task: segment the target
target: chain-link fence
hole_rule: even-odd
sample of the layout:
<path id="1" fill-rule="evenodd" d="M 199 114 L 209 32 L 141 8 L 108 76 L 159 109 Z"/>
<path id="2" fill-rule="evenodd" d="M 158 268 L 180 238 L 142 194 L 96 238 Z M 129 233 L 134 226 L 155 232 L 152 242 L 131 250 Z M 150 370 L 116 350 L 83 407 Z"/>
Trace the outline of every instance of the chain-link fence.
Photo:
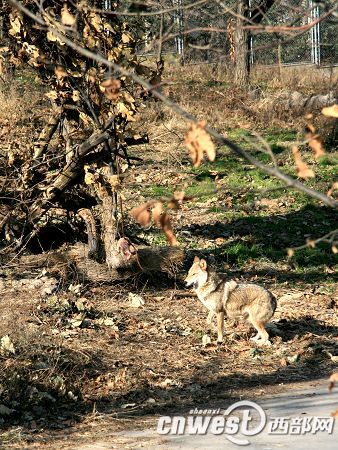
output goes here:
<path id="1" fill-rule="evenodd" d="M 267 11 L 257 29 L 251 32 L 249 40 L 249 60 L 252 65 L 297 64 L 311 63 L 320 66 L 334 66 L 338 64 L 337 17 L 329 14 L 316 0 L 288 0 L 286 1 L 276 1 L 272 7 Z M 186 63 L 216 62 L 222 60 L 231 60 L 231 55 L 236 19 L 232 13 L 221 14 L 214 4 L 213 10 L 210 6 L 203 6 L 199 11 L 191 10 L 180 13 L 179 9 L 175 11 L 175 19 L 179 25 L 174 26 L 172 30 L 176 36 L 174 41 L 166 43 L 165 49 L 184 59 Z M 207 27 L 222 30 L 219 32 L 208 32 Z M 252 8 L 256 5 L 257 0 L 248 0 Z M 182 0 L 173 0 L 175 6 L 182 4 Z M 246 23 L 250 23 L 250 14 Z M 235 12 L 235 1 L 232 6 Z"/>
<path id="2" fill-rule="evenodd" d="M 304 31 L 297 31 L 295 36 L 289 35 L 285 33 L 263 33 L 251 36 L 250 59 L 253 64 L 292 64 L 311 63 L 320 66 L 332 66 L 338 64 L 338 51 L 337 28 L 336 24 L 332 15 L 320 20 L 321 12 L 318 6 L 313 7 L 310 2 L 311 13 L 308 18 L 298 19 L 293 23 L 293 27 L 300 28 L 308 23 L 315 23 L 309 30 L 306 26 Z M 270 17 L 266 16 L 271 25 L 277 27 L 283 25 L 283 14 L 282 7 L 273 10 Z M 288 13 L 288 24 L 292 17 Z"/>

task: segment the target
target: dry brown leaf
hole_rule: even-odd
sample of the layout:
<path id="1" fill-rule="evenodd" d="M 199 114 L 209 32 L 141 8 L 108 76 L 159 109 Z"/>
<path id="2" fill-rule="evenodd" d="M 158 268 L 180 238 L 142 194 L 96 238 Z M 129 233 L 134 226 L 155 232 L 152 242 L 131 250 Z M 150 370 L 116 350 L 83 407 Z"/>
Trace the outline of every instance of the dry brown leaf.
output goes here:
<path id="1" fill-rule="evenodd" d="M 122 36 L 122 42 L 125 43 L 129 43 L 131 39 L 131 36 L 129 34 L 125 33 L 123 33 Z"/>
<path id="2" fill-rule="evenodd" d="M 308 167 L 307 164 L 303 161 L 301 157 L 297 146 L 292 146 L 292 150 L 294 157 L 297 170 L 297 175 L 300 177 L 305 179 L 315 177 L 313 170 Z"/>
<path id="3" fill-rule="evenodd" d="M 121 180 L 119 176 L 120 175 L 111 175 L 108 177 L 108 181 L 110 185 L 111 186 L 113 191 L 115 191 L 119 188 L 121 184 Z"/>
<path id="4" fill-rule="evenodd" d="M 308 247 L 313 248 L 317 247 L 316 246 L 316 245 L 315 241 L 311 240 L 312 239 L 307 239 L 306 242 L 308 246 Z"/>
<path id="5" fill-rule="evenodd" d="M 338 384 L 338 372 L 334 372 L 330 377 L 329 380 L 330 382 L 329 387 L 329 391 L 331 391 L 335 385 L 337 382 Z"/>
<path id="6" fill-rule="evenodd" d="M 331 415 L 332 417 L 337 418 L 338 418 L 338 409 L 337 407 L 336 411 L 332 412 Z"/>
<path id="7" fill-rule="evenodd" d="M 294 250 L 292 248 L 288 248 L 287 251 L 288 257 L 290 257 L 291 258 L 294 254 Z"/>
<path id="8" fill-rule="evenodd" d="M 142 226 L 147 228 L 150 224 L 151 217 L 150 206 L 151 206 L 149 202 L 145 203 L 132 209 L 131 213 L 130 213 L 135 220 L 137 222 Z"/>
<path id="9" fill-rule="evenodd" d="M 121 81 L 117 79 L 110 78 L 108 79 L 103 81 L 100 86 L 103 90 L 104 94 L 108 99 L 116 101 L 119 97 L 120 95 Z"/>
<path id="10" fill-rule="evenodd" d="M 180 204 L 178 200 L 174 198 L 172 198 L 168 203 L 167 207 L 171 209 L 176 210 L 180 209 Z"/>
<path id="11" fill-rule="evenodd" d="M 333 192 L 337 190 L 338 190 L 338 182 L 334 182 L 332 186 L 328 191 L 326 195 L 328 196 L 332 196 Z"/>
<path id="12" fill-rule="evenodd" d="M 331 250 L 332 248 L 332 252 L 335 254 L 337 254 L 338 253 L 338 249 L 336 245 L 334 244 L 333 243 Z"/>
<path id="13" fill-rule="evenodd" d="M 338 118 L 338 104 L 335 104 L 329 107 L 324 107 L 322 110 L 322 114 L 328 117 L 331 117 Z"/>
<path id="14" fill-rule="evenodd" d="M 62 80 L 61 79 L 68 76 L 68 74 L 64 67 L 59 65 L 57 65 L 54 70 L 56 76 L 58 80 Z"/>
<path id="15" fill-rule="evenodd" d="M 312 133 L 313 135 L 316 131 L 316 130 L 315 126 L 311 123 L 307 123 L 306 126 L 306 132 L 308 133 Z"/>
<path id="16" fill-rule="evenodd" d="M 323 143 L 321 136 L 317 133 L 316 134 L 316 129 L 313 124 L 308 123 L 306 127 L 307 132 L 305 136 L 308 141 L 308 146 L 312 149 L 314 153 L 314 157 L 317 159 L 322 156 L 325 155 L 325 151 Z"/>
<path id="17" fill-rule="evenodd" d="M 173 232 L 173 230 L 171 224 L 169 215 L 167 213 L 163 213 L 160 218 L 160 221 L 161 227 L 169 243 L 173 246 L 177 246 L 178 242 Z"/>
<path id="18" fill-rule="evenodd" d="M 319 135 L 315 135 L 308 143 L 308 144 L 313 151 L 314 153 L 314 157 L 317 159 L 322 156 L 325 155 L 325 152 L 322 140 L 320 136 Z"/>
<path id="19" fill-rule="evenodd" d="M 191 196 L 186 196 L 184 192 L 185 191 L 175 191 L 173 194 L 173 198 L 170 199 L 167 206 L 168 208 L 176 210 L 180 209 L 183 202 L 192 200 L 194 198 Z"/>
<path id="20" fill-rule="evenodd" d="M 130 108 L 126 108 L 128 107 L 121 101 L 116 104 L 116 110 L 124 117 L 130 122 L 132 122 L 136 120 L 133 116 L 134 112 L 134 110 Z"/>
<path id="21" fill-rule="evenodd" d="M 75 24 L 76 20 L 74 16 L 70 13 L 66 4 L 65 3 L 61 11 L 61 21 L 64 25 L 69 26 L 71 26 Z"/>
<path id="22" fill-rule="evenodd" d="M 159 227 L 161 227 L 161 215 L 163 211 L 163 206 L 162 202 L 156 202 L 153 209 L 152 210 L 152 215 L 154 223 Z"/>
<path id="23" fill-rule="evenodd" d="M 163 203 L 160 201 L 150 201 L 132 209 L 131 214 L 134 218 L 141 226 L 146 227 L 150 226 L 151 218 L 157 227 L 162 229 L 170 245 L 175 246 L 179 244 L 173 232 L 172 225 L 171 227 L 170 217 L 167 213 L 163 211 Z"/>
<path id="24" fill-rule="evenodd" d="M 198 167 L 201 163 L 205 152 L 210 161 L 214 161 L 216 156 L 215 146 L 211 139 L 210 135 L 205 131 L 206 121 L 199 121 L 199 122 L 191 124 L 189 128 L 188 133 L 185 139 L 185 144 L 188 149 L 194 165 L 194 167 Z"/>

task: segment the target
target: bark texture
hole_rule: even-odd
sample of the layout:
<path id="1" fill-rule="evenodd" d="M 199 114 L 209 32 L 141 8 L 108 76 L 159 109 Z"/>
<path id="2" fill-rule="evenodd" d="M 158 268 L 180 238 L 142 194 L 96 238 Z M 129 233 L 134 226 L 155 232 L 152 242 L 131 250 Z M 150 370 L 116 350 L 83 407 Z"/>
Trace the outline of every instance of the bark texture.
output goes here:
<path id="1" fill-rule="evenodd" d="M 236 86 L 244 89 L 247 88 L 249 81 L 249 72 L 250 68 L 249 64 L 248 43 L 248 33 L 243 27 L 245 24 L 245 20 L 248 16 L 249 6 L 248 0 L 239 0 L 237 6 L 237 11 L 236 26 L 234 38 L 235 54 L 235 64 L 234 79 Z"/>

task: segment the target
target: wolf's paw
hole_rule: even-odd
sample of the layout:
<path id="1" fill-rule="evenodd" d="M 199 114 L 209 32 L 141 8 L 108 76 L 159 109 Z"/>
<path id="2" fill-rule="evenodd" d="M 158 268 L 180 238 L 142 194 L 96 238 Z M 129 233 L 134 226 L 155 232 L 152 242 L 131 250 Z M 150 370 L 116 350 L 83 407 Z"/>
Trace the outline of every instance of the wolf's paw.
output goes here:
<path id="1" fill-rule="evenodd" d="M 262 339 L 259 337 L 261 336 L 257 335 L 249 339 L 254 342 L 260 342 L 258 341 Z"/>
<path id="2" fill-rule="evenodd" d="M 223 343 L 223 339 L 221 340 L 217 339 L 216 344 L 218 345 L 222 345 Z"/>
<path id="3" fill-rule="evenodd" d="M 264 340 L 260 339 L 261 340 L 257 340 L 256 343 L 257 345 L 262 346 L 272 346 L 272 345 L 271 341 L 267 339 L 268 340 Z"/>

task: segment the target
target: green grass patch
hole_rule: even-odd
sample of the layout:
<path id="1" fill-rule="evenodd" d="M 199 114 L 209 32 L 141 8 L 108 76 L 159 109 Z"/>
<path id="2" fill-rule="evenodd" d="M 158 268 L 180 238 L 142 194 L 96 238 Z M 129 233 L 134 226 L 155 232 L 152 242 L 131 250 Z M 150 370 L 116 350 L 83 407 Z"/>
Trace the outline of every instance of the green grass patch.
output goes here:
<path id="1" fill-rule="evenodd" d="M 225 262 L 232 266 L 243 267 L 248 263 L 257 265 L 257 270 L 261 267 L 269 267 L 279 273 L 278 269 L 282 263 L 283 269 L 279 276 L 284 280 L 288 279 L 292 271 L 293 277 L 310 283 L 321 280 L 326 277 L 332 282 L 336 274 L 325 271 L 327 267 L 334 267 L 337 262 L 337 256 L 331 251 L 331 245 L 324 243 L 320 243 L 314 248 L 309 247 L 296 251 L 292 258 L 287 257 L 287 249 L 301 246 L 309 239 L 315 239 L 324 235 L 336 227 L 336 215 L 334 211 L 328 208 L 307 204 L 306 206 L 280 214 L 264 210 L 255 211 L 249 217 L 246 212 L 232 208 L 224 211 L 220 215 L 216 204 L 209 209 L 218 214 L 218 222 L 194 228 L 194 237 L 201 236 L 206 239 L 225 238 L 224 244 L 213 247 L 212 252 L 215 257 L 220 269 Z M 291 270 L 286 270 L 284 266 L 289 266 Z"/>
<path id="2" fill-rule="evenodd" d="M 247 130 L 242 128 L 235 128 L 228 131 L 230 132 L 226 133 L 228 134 L 228 139 L 236 141 L 241 140 L 242 142 L 243 138 L 244 137 L 248 137 L 249 135 L 249 134 Z"/>
<path id="3" fill-rule="evenodd" d="M 185 191 L 188 196 L 194 196 L 198 197 L 198 200 L 206 199 L 214 195 L 216 186 L 215 187 L 215 182 L 210 178 L 206 177 L 199 181 L 193 182 L 190 186 L 189 185 Z"/>
<path id="4" fill-rule="evenodd" d="M 337 153 L 335 154 L 326 154 L 326 155 L 321 157 L 318 161 L 318 165 L 321 167 L 328 167 L 335 166 L 334 171 L 335 174 L 337 174 L 338 160 L 338 158 Z"/>
<path id="5" fill-rule="evenodd" d="M 292 130 L 268 130 L 267 129 L 265 138 L 268 143 L 271 144 L 277 144 L 280 142 L 291 142 L 296 140 L 297 138 L 297 131 L 291 129 Z"/>
<path id="6" fill-rule="evenodd" d="M 155 185 L 145 186 L 143 192 L 142 192 L 145 197 L 153 198 L 170 197 L 173 193 L 175 189 L 174 187 L 169 187 L 153 184 Z"/>
<path id="7" fill-rule="evenodd" d="M 253 136 L 245 129 L 238 128 L 230 131 L 228 135 L 230 140 L 233 140 L 246 150 L 250 150 L 259 160 L 266 163 L 270 161 L 271 159 L 269 155 L 256 149 L 255 146 L 261 147 L 263 150 L 263 145 Z M 262 136 L 268 144 L 274 154 L 278 155 L 284 152 L 291 143 L 296 140 L 297 136 L 297 132 L 293 130 L 272 130 L 261 134 Z"/>
<path id="8" fill-rule="evenodd" d="M 206 87 L 218 87 L 229 88 L 229 83 L 224 81 L 212 80 L 213 79 L 209 80 L 208 80 L 203 83 Z"/>

